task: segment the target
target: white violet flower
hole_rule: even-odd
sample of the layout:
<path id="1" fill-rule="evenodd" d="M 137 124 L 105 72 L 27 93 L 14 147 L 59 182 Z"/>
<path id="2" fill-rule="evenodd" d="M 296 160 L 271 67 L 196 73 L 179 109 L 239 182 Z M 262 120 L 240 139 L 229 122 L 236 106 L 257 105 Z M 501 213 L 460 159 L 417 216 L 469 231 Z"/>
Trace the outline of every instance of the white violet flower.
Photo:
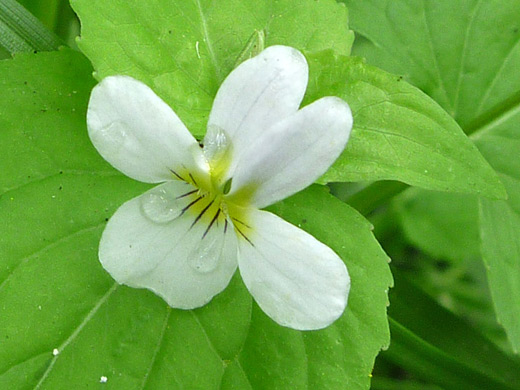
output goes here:
<path id="1" fill-rule="evenodd" d="M 89 136 L 100 154 L 119 171 L 136 180 L 161 184 L 122 205 L 109 220 L 100 242 L 99 257 L 103 266 L 117 282 L 133 287 L 150 289 L 175 308 L 191 309 L 203 306 L 227 286 L 238 266 L 245 285 L 264 312 L 281 325 L 301 330 L 319 329 L 327 326 L 339 317 L 346 307 L 350 285 L 349 275 L 343 261 L 328 247 L 310 235 L 269 212 L 260 210 L 305 188 L 322 175 L 342 152 L 349 137 L 353 119 L 348 104 L 336 97 L 325 97 L 299 109 L 308 82 L 308 68 L 304 55 L 291 47 L 273 46 L 239 65 L 224 81 L 215 98 L 202 148 L 170 107 L 145 84 L 126 76 L 111 76 L 104 79 L 93 89 L 89 104 L 87 118 Z"/>

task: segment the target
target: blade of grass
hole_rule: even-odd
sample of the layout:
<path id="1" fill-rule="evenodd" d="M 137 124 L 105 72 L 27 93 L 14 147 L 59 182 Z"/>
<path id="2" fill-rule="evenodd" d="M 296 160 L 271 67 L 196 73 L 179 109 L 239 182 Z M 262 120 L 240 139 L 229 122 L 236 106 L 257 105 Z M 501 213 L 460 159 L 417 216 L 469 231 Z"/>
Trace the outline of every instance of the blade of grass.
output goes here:
<path id="1" fill-rule="evenodd" d="M 55 34 L 50 31 L 35 17 L 22 6 L 14 0 L 0 0 L 0 46 L 10 53 L 11 55 L 18 52 L 47 51 L 57 50 L 63 43 Z"/>

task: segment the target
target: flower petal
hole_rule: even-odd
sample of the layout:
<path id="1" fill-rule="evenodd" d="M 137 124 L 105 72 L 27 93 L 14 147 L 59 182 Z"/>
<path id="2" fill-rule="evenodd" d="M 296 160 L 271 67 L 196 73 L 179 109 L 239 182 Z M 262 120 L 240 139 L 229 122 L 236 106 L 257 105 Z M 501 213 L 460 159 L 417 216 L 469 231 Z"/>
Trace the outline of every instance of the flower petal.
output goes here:
<path id="1" fill-rule="evenodd" d="M 194 186 L 178 181 L 172 181 L 160 185 L 142 195 L 123 204 L 110 219 L 102 236 L 99 251 L 99 257 L 103 266 L 117 282 L 133 287 L 147 288 L 164 298 L 169 305 L 176 308 L 191 309 L 204 305 L 227 286 L 237 267 L 237 249 L 236 236 L 221 213 L 217 214 L 218 207 L 205 207 L 212 201 L 207 198 L 201 198 Z M 205 209 L 203 218 L 198 216 Z"/>
<path id="2" fill-rule="evenodd" d="M 204 140 L 205 150 L 208 149 L 210 160 L 216 153 L 214 145 L 222 145 L 221 137 L 226 137 L 227 141 L 223 146 L 231 146 L 232 157 L 250 143 L 255 141 L 257 136 L 266 129 L 297 111 L 305 93 L 308 79 L 308 67 L 304 56 L 294 48 L 283 46 L 272 46 L 262 51 L 259 55 L 244 62 L 231 72 L 220 87 L 215 99 L 208 123 L 208 132 Z M 232 161 L 230 171 L 234 165 Z"/>
<path id="3" fill-rule="evenodd" d="M 195 172 L 207 170 L 201 150 L 197 142 L 170 107 L 165 103 L 145 84 L 128 76 L 112 76 L 104 79 L 93 89 L 89 103 L 87 115 L 88 132 L 92 142 L 101 155 L 112 165 L 126 175 L 140 181 L 154 183 L 172 179 L 173 175 L 170 170 Z"/>
<path id="4" fill-rule="evenodd" d="M 341 315 L 346 307 L 350 284 L 350 280 L 346 267 L 340 258 L 329 248 L 304 231 L 265 211 L 251 210 L 250 218 L 251 226 L 248 240 L 239 238 L 239 269 L 245 284 L 263 311 L 279 324 L 299 330 L 321 329 L 329 325 Z"/>
<path id="5" fill-rule="evenodd" d="M 353 122 L 352 114 L 347 103 L 337 97 L 325 97 L 305 107 L 290 117 L 266 130 L 248 147 L 240 157 L 235 171 L 229 196 L 239 203 L 241 197 L 260 209 L 298 192 L 312 183 L 327 171 L 343 150 L 348 140 Z"/>

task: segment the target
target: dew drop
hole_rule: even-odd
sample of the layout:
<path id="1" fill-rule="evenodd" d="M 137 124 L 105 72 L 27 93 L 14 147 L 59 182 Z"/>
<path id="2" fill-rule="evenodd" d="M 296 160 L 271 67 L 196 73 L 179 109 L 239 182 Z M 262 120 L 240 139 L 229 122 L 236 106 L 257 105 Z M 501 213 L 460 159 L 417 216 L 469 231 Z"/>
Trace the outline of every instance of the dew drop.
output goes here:
<path id="1" fill-rule="evenodd" d="M 208 130 L 204 140 L 205 141 L 204 148 L 204 155 L 208 161 L 217 160 L 224 156 L 225 153 L 229 146 L 229 142 L 224 130 L 217 126 L 208 126 Z"/>
<path id="2" fill-rule="evenodd" d="M 174 194 L 170 193 L 164 188 L 157 187 L 144 194 L 141 198 L 141 208 L 143 215 L 151 221 L 157 223 L 166 223 L 171 221 L 181 215 L 184 203 L 177 199 Z"/>
<path id="3" fill-rule="evenodd" d="M 188 258 L 188 263 L 192 269 L 200 273 L 209 273 L 216 269 L 224 246 L 224 236 L 220 234 L 215 234 L 210 236 L 205 237 L 194 250 L 193 250 Z"/>
<path id="4" fill-rule="evenodd" d="M 97 139 L 103 140 L 109 144 L 114 148 L 117 148 L 123 145 L 127 137 L 127 134 L 123 125 L 119 122 L 112 122 L 111 124 L 101 129 L 97 132 L 93 132 L 92 136 Z"/>

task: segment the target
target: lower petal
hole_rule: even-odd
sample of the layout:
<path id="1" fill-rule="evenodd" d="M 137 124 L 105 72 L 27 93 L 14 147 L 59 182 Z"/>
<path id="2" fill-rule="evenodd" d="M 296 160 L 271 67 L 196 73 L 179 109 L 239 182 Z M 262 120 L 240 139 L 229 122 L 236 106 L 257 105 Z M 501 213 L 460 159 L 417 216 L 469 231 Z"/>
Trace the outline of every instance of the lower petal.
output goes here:
<path id="1" fill-rule="evenodd" d="M 340 317 L 346 307 L 350 285 L 350 279 L 345 265 L 336 253 L 307 233 L 266 211 L 252 210 L 249 215 L 247 240 L 244 236 L 239 237 L 239 250 L 238 259 L 240 271 L 245 284 L 262 310 L 281 325 L 300 330 L 311 330 L 324 328 Z"/>
<path id="2" fill-rule="evenodd" d="M 186 309 L 190 309 L 202 306 L 207 303 L 227 286 L 237 267 L 237 246 L 235 234 L 227 228 L 227 223 L 224 216 L 208 197 L 201 197 L 196 188 L 184 182 L 167 182 L 123 204 L 109 220 L 100 242 L 99 255 L 102 265 L 117 282 L 133 287 L 147 288 L 163 298 L 172 307 Z M 205 218 L 199 217 L 201 210 L 205 210 Z"/>

